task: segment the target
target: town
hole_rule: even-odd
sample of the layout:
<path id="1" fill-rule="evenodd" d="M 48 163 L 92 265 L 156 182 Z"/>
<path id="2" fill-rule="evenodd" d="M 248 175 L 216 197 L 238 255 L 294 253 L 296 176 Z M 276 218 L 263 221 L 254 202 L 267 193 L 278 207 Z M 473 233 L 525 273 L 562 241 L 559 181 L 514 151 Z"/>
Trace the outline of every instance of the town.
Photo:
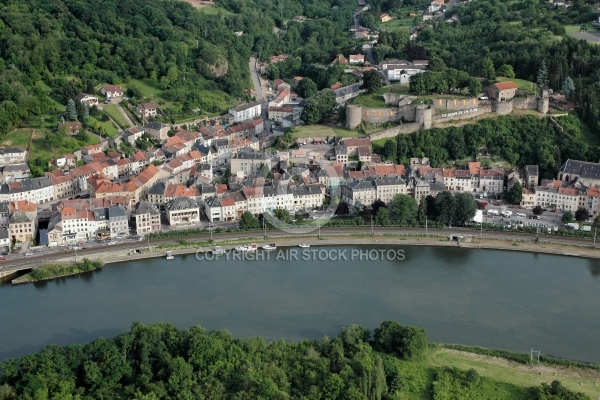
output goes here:
<path id="1" fill-rule="evenodd" d="M 470 193 L 479 199 L 480 208 L 492 207 L 492 198 L 499 201 L 516 183 L 522 188 L 521 201 L 513 206 L 532 211 L 536 206 L 562 214 L 585 209 L 590 219 L 599 214 L 600 164 L 568 159 L 557 172 L 556 179 L 541 180 L 537 165 L 527 165 L 523 170 L 488 167 L 478 160 L 455 168 L 432 168 L 427 157 L 411 158 L 407 166 L 383 162 L 381 156 L 372 152 L 371 137 L 318 137 L 298 139 L 291 149 L 275 150 L 272 142 L 285 131 L 276 130 L 298 125 L 304 101 L 295 94 L 291 85 L 277 80 L 272 85 L 274 94 L 266 107 L 259 102 L 244 104 L 231 109 L 224 116 L 184 127 L 154 121 L 122 131 L 120 135 L 52 160 L 53 170 L 38 178 L 29 177 L 27 148 L 0 148 L 2 175 L 0 194 L 2 217 L 0 244 L 6 257 L 12 249 L 29 256 L 38 246 L 76 245 L 81 242 L 118 240 L 132 236 L 140 237 L 165 230 L 192 229 L 236 222 L 246 212 L 256 216 L 282 209 L 294 216 L 324 209 L 326 205 L 344 203 L 350 208 L 362 205 L 369 207 L 376 202 L 390 204 L 397 195 L 409 196 L 417 202 L 445 191 Z M 128 157 L 115 150 L 123 142 L 135 147 L 141 137 L 149 137 L 160 143 L 159 147 L 139 150 Z M 335 89 L 338 108 L 361 92 L 359 83 Z M 498 104 L 512 98 L 516 88 L 509 82 L 488 92 L 490 96 L 498 96 Z M 93 94 L 82 94 L 76 97 L 86 106 L 96 105 L 101 100 Z M 150 119 L 156 115 L 156 105 L 144 104 L 137 111 Z M 107 97 L 124 95 L 121 88 L 108 85 L 100 91 Z M 82 127 L 75 122 L 63 122 L 74 135 Z M 37 234 L 43 220 L 45 229 Z"/>

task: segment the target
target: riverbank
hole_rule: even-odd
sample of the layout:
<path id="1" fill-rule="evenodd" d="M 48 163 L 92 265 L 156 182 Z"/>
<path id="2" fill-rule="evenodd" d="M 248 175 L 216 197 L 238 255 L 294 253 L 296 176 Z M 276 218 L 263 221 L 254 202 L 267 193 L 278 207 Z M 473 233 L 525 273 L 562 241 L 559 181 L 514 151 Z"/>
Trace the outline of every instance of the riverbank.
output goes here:
<path id="1" fill-rule="evenodd" d="M 378 234 L 374 235 L 366 234 L 329 234 L 318 237 L 296 236 L 292 234 L 270 235 L 265 236 L 251 235 L 213 241 L 205 240 L 196 241 L 190 240 L 182 240 L 172 243 L 166 243 L 159 245 L 141 246 L 125 249 L 114 249 L 110 247 L 105 247 L 96 252 L 85 255 L 88 259 L 101 262 L 105 265 L 150 258 L 165 257 L 167 251 L 171 251 L 174 256 L 193 254 L 197 252 L 208 252 L 213 250 L 216 245 L 228 252 L 240 244 L 257 243 L 259 247 L 267 243 L 274 243 L 281 247 L 297 247 L 299 243 L 306 243 L 312 246 L 332 246 L 347 245 L 366 246 L 375 244 L 382 245 L 409 246 L 430 246 L 527 252 L 565 256 L 600 259 L 600 250 L 587 245 L 578 245 L 549 243 L 545 241 L 539 242 L 515 238 L 511 240 L 493 238 L 486 236 L 481 238 L 469 236 L 464 232 L 456 231 L 464 239 L 459 242 L 449 239 L 448 235 L 432 234 Z M 65 257 L 56 260 L 54 264 L 69 263 L 73 262 L 73 257 Z M 22 277 L 12 280 L 12 284 L 27 283 L 20 281 Z M 62 276 L 74 275 L 70 273 Z"/>
<path id="2" fill-rule="evenodd" d="M 281 237 L 262 237 L 250 236 L 234 240 L 215 241 L 211 243 L 203 242 L 188 242 L 184 244 L 174 244 L 166 246 L 156 246 L 139 253 L 114 254 L 114 252 L 103 255 L 103 259 L 106 264 L 130 261 L 147 258 L 164 257 L 167 251 L 171 251 L 173 255 L 185 255 L 211 251 L 217 246 L 221 246 L 224 251 L 231 251 L 239 244 L 255 243 L 259 246 L 272 242 L 281 247 L 297 247 L 300 242 L 315 246 L 357 245 L 361 246 L 376 245 L 423 246 L 455 247 L 474 249 L 483 249 L 527 252 L 600 259 L 600 249 L 587 248 L 582 246 L 559 245 L 547 243 L 539 243 L 515 240 L 481 239 L 473 239 L 469 242 L 450 241 L 446 236 L 428 235 L 378 235 L 372 236 L 367 234 L 361 235 L 355 234 L 353 235 L 330 235 L 321 238 L 315 237 L 308 238 L 304 236 L 298 237 L 291 236 Z"/>
<path id="3" fill-rule="evenodd" d="M 554 238 L 544 237 L 538 241 L 532 236 L 521 236 L 506 234 L 494 237 L 488 232 L 480 238 L 472 231 L 453 230 L 451 235 L 462 237 L 460 242 L 450 240 L 448 233 L 430 233 L 426 235 L 420 232 L 410 233 L 377 233 L 373 235 L 366 233 L 322 233 L 320 238 L 316 236 L 296 235 L 289 233 L 274 234 L 270 232 L 266 237 L 257 232 L 240 232 L 234 237 L 216 237 L 214 241 L 205 240 L 193 240 L 193 236 L 178 240 L 174 238 L 159 244 L 145 246 L 141 243 L 132 244 L 125 248 L 104 247 L 85 255 L 87 259 L 100 261 L 104 264 L 111 264 L 165 256 L 168 250 L 175 256 L 211 251 L 215 246 L 221 246 L 225 251 L 232 250 L 238 245 L 255 242 L 260 246 L 267 243 L 274 243 L 282 247 L 295 247 L 302 242 L 314 246 L 356 245 L 365 246 L 376 244 L 382 245 L 413 246 L 434 246 L 516 251 L 596 259 L 600 259 L 600 250 L 591 246 L 589 242 L 573 243 L 562 243 Z M 54 264 L 72 263 L 73 256 L 54 259 Z"/>

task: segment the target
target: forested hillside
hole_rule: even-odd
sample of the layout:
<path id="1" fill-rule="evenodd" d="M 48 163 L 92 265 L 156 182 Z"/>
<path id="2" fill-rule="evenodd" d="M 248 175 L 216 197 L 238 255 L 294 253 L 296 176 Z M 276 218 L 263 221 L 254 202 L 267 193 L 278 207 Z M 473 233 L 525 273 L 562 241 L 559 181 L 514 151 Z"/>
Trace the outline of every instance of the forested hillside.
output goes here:
<path id="1" fill-rule="evenodd" d="M 475 370 L 464 371 L 454 368 L 431 367 L 421 361 L 429 350 L 424 330 L 386 320 L 373 334 L 358 326 L 345 327 L 336 338 L 317 341 L 304 340 L 296 343 L 275 342 L 267 343 L 261 338 L 236 340 L 227 332 L 207 332 L 198 326 L 181 332 L 168 323 L 146 326 L 135 323 L 130 331 L 110 340 L 99 338 L 87 345 L 51 346 L 38 353 L 7 361 L 0 365 L 0 399 L 177 399 L 269 399 L 377 400 L 386 399 L 429 399 L 442 400 L 475 399 L 567 399 L 578 400 L 586 397 L 569 391 L 558 382 L 538 387 L 521 387 L 479 376 Z"/>
<path id="2" fill-rule="evenodd" d="M 497 0 L 485 1 L 474 1 L 447 14 L 458 14 L 459 20 L 454 23 L 436 22 L 422 32 L 412 47 L 421 50 L 419 56 L 429 58 L 434 69 L 450 67 L 466 71 L 475 76 L 495 77 L 495 70 L 506 64 L 513 67 L 516 77 L 535 82 L 544 81 L 556 92 L 561 91 L 564 81 L 569 77 L 574 80 L 575 88 L 572 96 L 579 106 L 581 118 L 594 130 L 596 136 L 600 135 L 600 46 L 569 37 L 561 37 L 565 32 L 564 24 L 579 24 L 593 21 L 596 15 L 591 6 L 582 1 L 574 2 L 574 6 L 568 9 L 550 7 L 547 2 L 526 0 L 505 3 Z M 543 64 L 546 68 L 546 74 L 539 74 Z M 490 61 L 493 67 L 489 69 Z"/>
<path id="3" fill-rule="evenodd" d="M 410 157 L 429 157 L 433 166 L 440 167 L 457 160 L 476 159 L 478 154 L 494 154 L 514 166 L 523 167 L 528 164 L 539 165 L 541 178 L 554 178 L 559 167 L 569 158 L 580 160 L 597 160 L 600 155 L 598 147 L 586 145 L 588 139 L 582 134 L 587 130 L 575 116 L 562 117 L 560 120 L 562 131 L 551 124 L 549 119 L 541 119 L 531 116 L 521 118 L 512 116 L 504 116 L 479 121 L 474 124 L 468 124 L 461 127 L 435 128 L 408 135 L 400 135 L 394 140 L 388 140 L 381 148 L 376 144 L 374 150 L 388 160 L 407 164 Z"/>

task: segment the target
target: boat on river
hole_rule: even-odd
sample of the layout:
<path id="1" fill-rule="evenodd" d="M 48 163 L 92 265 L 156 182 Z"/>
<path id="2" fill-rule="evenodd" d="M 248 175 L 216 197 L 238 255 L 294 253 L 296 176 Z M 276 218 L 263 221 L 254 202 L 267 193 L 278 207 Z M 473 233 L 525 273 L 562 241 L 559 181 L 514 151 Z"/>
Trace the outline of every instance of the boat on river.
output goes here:
<path id="1" fill-rule="evenodd" d="M 246 245 L 236 247 L 235 250 L 241 252 L 252 252 L 257 250 L 257 245 L 254 243 Z"/>
<path id="2" fill-rule="evenodd" d="M 262 247 L 263 250 L 268 250 L 268 251 L 272 250 L 276 250 L 276 248 L 277 248 L 275 243 L 270 243 L 272 244 L 267 244 L 263 246 Z"/>
<path id="3" fill-rule="evenodd" d="M 219 255 L 223 255 L 225 252 L 222 248 L 221 246 L 214 246 L 216 247 L 212 250 L 212 254 L 217 256 Z"/>
<path id="4" fill-rule="evenodd" d="M 300 246 L 298 247 L 303 248 L 309 248 L 310 246 L 310 244 L 302 243 L 298 245 Z"/>
<path id="5" fill-rule="evenodd" d="M 171 251 L 167 251 L 166 254 L 166 260 L 173 260 L 175 258 L 172 253 Z"/>

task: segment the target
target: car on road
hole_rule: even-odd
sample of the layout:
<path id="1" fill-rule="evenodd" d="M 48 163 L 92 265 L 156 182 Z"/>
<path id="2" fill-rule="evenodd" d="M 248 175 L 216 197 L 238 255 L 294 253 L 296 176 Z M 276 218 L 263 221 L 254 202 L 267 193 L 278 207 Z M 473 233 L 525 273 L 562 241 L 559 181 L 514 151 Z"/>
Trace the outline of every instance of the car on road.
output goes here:
<path id="1" fill-rule="evenodd" d="M 35 254 L 32 252 L 29 252 L 25 253 L 25 256 L 32 256 Z"/>
<path id="2" fill-rule="evenodd" d="M 6 261 L 7 259 L 7 257 L 1 256 L 0 257 L 0 261 Z"/>

